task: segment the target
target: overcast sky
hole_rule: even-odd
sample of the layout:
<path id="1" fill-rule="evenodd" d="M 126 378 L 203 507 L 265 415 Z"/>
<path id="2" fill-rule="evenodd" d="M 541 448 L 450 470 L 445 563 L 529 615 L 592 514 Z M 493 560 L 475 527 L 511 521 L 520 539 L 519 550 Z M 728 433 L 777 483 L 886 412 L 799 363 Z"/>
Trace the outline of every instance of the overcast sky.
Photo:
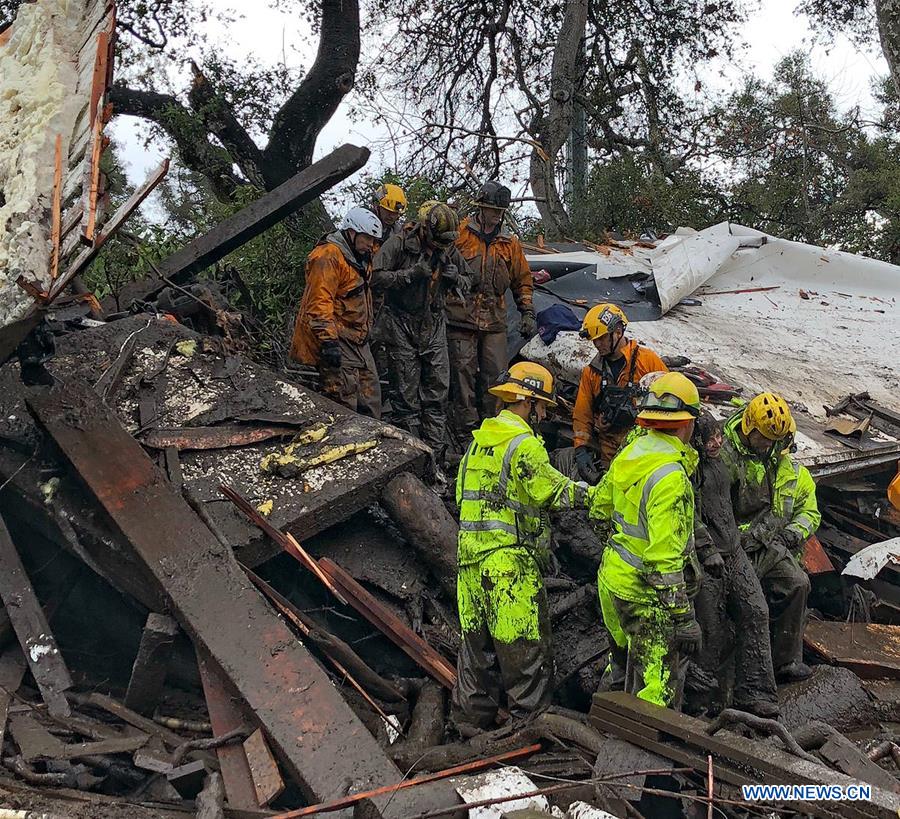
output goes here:
<path id="1" fill-rule="evenodd" d="M 737 81 L 744 71 L 751 70 L 764 77 L 770 76 L 777 61 L 795 49 L 812 50 L 812 64 L 817 73 L 829 81 L 839 106 L 847 109 L 859 104 L 866 111 L 875 107 L 870 88 L 873 78 L 888 72 L 879 50 L 862 52 L 842 35 L 828 49 L 815 41 L 806 17 L 793 14 L 792 0 L 761 0 L 759 9 L 743 28 L 743 45 L 738 64 L 718 65 L 703 78 L 707 86 L 726 88 Z M 216 23 L 210 23 L 210 41 L 236 59 L 253 54 L 259 61 L 276 63 L 285 58 L 289 65 L 310 65 L 315 56 L 316 42 L 309 37 L 309 28 L 296 18 L 272 10 L 262 3 L 254 3 L 252 15 L 242 15 L 235 10 L 243 5 L 236 0 L 212 0 L 214 5 L 238 18 L 238 22 L 226 27 Z M 158 164 L 165 151 L 165 145 L 153 145 L 146 151 L 143 145 L 146 124 L 135 118 L 117 117 L 112 124 L 113 135 L 123 148 L 123 157 L 131 180 L 137 184 Z M 365 145 L 380 135 L 370 122 L 351 119 L 344 103 L 317 140 L 317 159 L 339 144 L 349 141 Z M 377 153 L 369 166 L 380 163 Z"/>

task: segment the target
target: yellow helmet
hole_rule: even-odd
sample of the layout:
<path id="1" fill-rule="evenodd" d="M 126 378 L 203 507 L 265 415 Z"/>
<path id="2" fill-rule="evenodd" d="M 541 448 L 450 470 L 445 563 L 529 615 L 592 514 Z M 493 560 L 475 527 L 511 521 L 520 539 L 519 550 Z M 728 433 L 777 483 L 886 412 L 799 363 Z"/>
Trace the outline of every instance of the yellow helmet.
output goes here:
<path id="1" fill-rule="evenodd" d="M 668 372 L 656 379 L 650 386 L 648 392 L 641 401 L 638 419 L 653 421 L 688 421 L 698 418 L 701 412 L 700 396 L 696 385 L 680 372 Z"/>
<path id="2" fill-rule="evenodd" d="M 552 374 L 544 366 L 528 361 L 523 361 L 515 364 L 507 371 L 500 376 L 497 383 L 489 389 L 490 393 L 508 403 L 512 403 L 530 398 L 534 398 L 543 401 L 552 406 L 556 406 Z"/>
<path id="3" fill-rule="evenodd" d="M 591 308 L 585 316 L 580 334 L 582 337 L 593 341 L 612 332 L 620 326 L 624 328 L 628 322 L 626 315 L 617 305 L 609 303 L 601 303 Z"/>
<path id="4" fill-rule="evenodd" d="M 780 396 L 773 393 L 761 393 L 753 398 L 744 410 L 741 423 L 741 429 L 745 435 L 749 435 L 753 430 L 758 430 L 766 439 L 773 441 L 782 440 L 796 431 L 796 426 L 787 402 Z"/>
<path id="5" fill-rule="evenodd" d="M 397 184 L 387 183 L 379 186 L 375 191 L 374 198 L 377 205 L 389 211 L 396 213 L 402 213 L 406 208 L 408 204 L 407 198 L 404 192 Z"/>

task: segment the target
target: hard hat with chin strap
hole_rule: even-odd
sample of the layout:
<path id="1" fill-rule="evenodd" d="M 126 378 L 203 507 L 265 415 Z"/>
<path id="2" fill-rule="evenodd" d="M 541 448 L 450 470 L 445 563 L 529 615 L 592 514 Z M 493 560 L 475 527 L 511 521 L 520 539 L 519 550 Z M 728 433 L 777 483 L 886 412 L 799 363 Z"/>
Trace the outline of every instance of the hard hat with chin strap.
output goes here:
<path id="1" fill-rule="evenodd" d="M 796 432 L 796 425 L 787 402 L 779 395 L 769 392 L 756 395 L 745 408 L 741 421 L 741 428 L 744 435 L 749 435 L 755 430 L 771 441 L 779 441 L 788 437 Z"/>
<path id="2" fill-rule="evenodd" d="M 367 234 L 379 240 L 382 236 L 382 225 L 380 219 L 371 211 L 367 209 L 359 207 L 354 207 L 349 210 L 344 217 L 339 226 L 340 230 L 350 229 L 358 233 Z"/>
<path id="3" fill-rule="evenodd" d="M 610 303 L 601 303 L 591 308 L 585 316 L 580 333 L 581 337 L 586 338 L 592 341 L 611 333 L 620 327 L 624 329 L 628 322 L 626 315 L 617 305 Z"/>
<path id="4" fill-rule="evenodd" d="M 379 186 L 374 193 L 374 200 L 377 205 L 389 211 L 396 213 L 402 213 L 406 208 L 408 204 L 407 198 L 404 192 L 398 185 L 390 183 L 386 183 Z"/>
<path id="5" fill-rule="evenodd" d="M 528 361 L 523 361 L 515 364 L 507 371 L 502 374 L 495 385 L 489 388 L 489 392 L 507 403 L 512 403 L 533 398 L 544 402 L 551 406 L 556 406 L 556 401 L 552 374 L 544 366 Z"/>
<path id="6" fill-rule="evenodd" d="M 640 404 L 639 420 L 650 421 L 690 421 L 698 418 L 701 412 L 700 396 L 696 386 L 686 376 L 679 372 L 668 372 L 654 381 Z"/>

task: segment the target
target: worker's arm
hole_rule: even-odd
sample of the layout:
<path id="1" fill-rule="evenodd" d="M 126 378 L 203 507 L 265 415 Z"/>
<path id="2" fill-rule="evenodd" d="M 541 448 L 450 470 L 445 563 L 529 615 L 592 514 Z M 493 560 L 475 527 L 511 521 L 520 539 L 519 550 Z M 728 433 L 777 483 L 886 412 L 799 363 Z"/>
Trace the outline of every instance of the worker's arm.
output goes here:
<path id="1" fill-rule="evenodd" d="M 341 265 L 328 255 L 324 254 L 310 260 L 306 274 L 306 288 L 309 293 L 307 311 L 309 326 L 320 343 L 338 339 L 337 327 L 334 318 L 334 304 L 343 282 L 344 275 Z"/>
<path id="2" fill-rule="evenodd" d="M 676 614 L 686 613 L 690 608 L 684 574 L 684 567 L 693 532 L 694 517 L 693 502 L 693 490 L 685 472 L 680 469 L 663 477 L 650 492 L 647 507 L 649 545 L 643 556 L 645 567 L 645 579 L 656 590 L 662 605 Z"/>
<path id="3" fill-rule="evenodd" d="M 651 349 L 641 346 L 638 353 L 639 357 L 636 369 L 636 381 L 645 375 L 656 372 L 668 372 L 668 368 L 659 355 Z"/>
<path id="4" fill-rule="evenodd" d="M 511 237 L 510 287 L 514 296 L 515 302 L 520 313 L 534 312 L 533 301 L 533 276 L 523 251 L 521 243 L 517 237 Z"/>
<path id="5" fill-rule="evenodd" d="M 593 422 L 594 384 L 590 366 L 583 368 L 573 413 L 573 430 L 574 444 L 576 448 L 590 444 Z"/>
<path id="6" fill-rule="evenodd" d="M 403 247 L 403 240 L 401 236 L 393 236 L 384 243 L 374 257 L 372 272 L 372 286 L 374 291 L 382 291 L 406 287 L 414 280 L 420 277 L 424 278 L 431 274 L 431 265 L 424 257 L 416 261 L 412 266 L 401 268 L 404 254 Z"/>
<path id="7" fill-rule="evenodd" d="M 611 471 L 605 472 L 600 481 L 595 487 L 590 487 L 588 491 L 589 501 L 588 511 L 590 518 L 607 521 L 612 519 L 614 510 L 612 492 L 612 486 Z"/>
<path id="8" fill-rule="evenodd" d="M 794 493 L 794 503 L 790 522 L 786 525 L 786 531 L 798 547 L 805 543 L 818 528 L 821 522 L 821 515 L 818 508 L 816 496 L 816 485 L 808 469 L 802 465 L 797 466 L 797 481 Z"/>
<path id="9" fill-rule="evenodd" d="M 587 509 L 588 487 L 586 483 L 573 481 L 552 466 L 545 448 L 537 438 L 532 437 L 525 440 L 518 447 L 513 457 L 512 473 L 524 489 L 532 506 L 553 511 L 567 509 Z"/>

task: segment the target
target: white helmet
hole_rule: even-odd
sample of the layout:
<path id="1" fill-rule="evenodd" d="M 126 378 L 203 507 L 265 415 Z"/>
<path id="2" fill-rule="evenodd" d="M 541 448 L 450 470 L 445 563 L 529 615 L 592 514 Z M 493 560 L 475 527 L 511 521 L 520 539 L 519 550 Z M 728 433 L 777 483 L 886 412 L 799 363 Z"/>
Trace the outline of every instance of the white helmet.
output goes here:
<path id="1" fill-rule="evenodd" d="M 347 212 L 339 226 L 340 230 L 351 229 L 358 233 L 367 234 L 379 240 L 382 236 L 382 225 L 378 216 L 370 210 L 360 207 L 354 207 Z"/>

